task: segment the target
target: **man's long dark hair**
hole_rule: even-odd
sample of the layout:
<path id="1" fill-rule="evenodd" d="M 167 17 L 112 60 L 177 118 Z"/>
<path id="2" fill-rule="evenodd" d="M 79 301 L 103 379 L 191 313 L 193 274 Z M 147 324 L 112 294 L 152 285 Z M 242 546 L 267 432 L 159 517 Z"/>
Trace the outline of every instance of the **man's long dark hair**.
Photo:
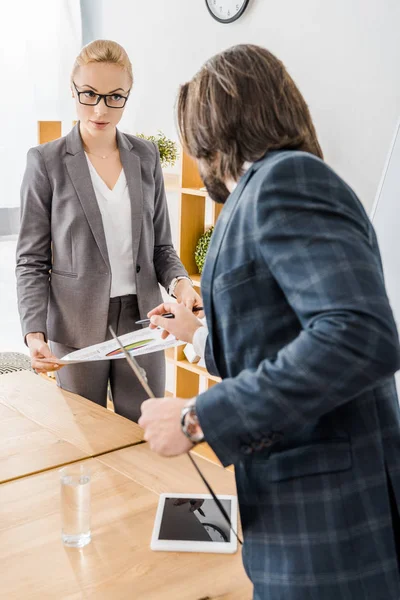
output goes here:
<path id="1" fill-rule="evenodd" d="M 323 156 L 307 104 L 281 61 L 266 49 L 255 45 L 237 45 L 211 58 L 191 80 L 180 88 L 177 105 L 177 121 L 181 139 L 185 150 L 196 159 L 202 159 L 213 167 L 214 174 L 222 181 L 229 179 L 238 180 L 244 161 L 253 162 L 260 159 L 269 151 L 281 149 L 293 149 L 308 152 L 322 158 Z"/>

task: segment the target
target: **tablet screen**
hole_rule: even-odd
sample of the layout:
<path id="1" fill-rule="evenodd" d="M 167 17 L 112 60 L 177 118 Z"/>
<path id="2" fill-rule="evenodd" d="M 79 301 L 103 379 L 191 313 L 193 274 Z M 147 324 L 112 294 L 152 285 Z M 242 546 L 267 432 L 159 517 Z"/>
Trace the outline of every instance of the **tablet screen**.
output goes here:
<path id="1" fill-rule="evenodd" d="M 181 541 L 229 543 L 231 540 L 231 532 L 228 524 L 225 520 L 215 502 L 212 498 L 208 499 L 192 497 L 176 497 L 170 496 L 165 498 L 158 537 L 159 540 L 174 540 Z M 221 499 L 220 501 L 229 516 L 232 512 L 231 499 Z"/>

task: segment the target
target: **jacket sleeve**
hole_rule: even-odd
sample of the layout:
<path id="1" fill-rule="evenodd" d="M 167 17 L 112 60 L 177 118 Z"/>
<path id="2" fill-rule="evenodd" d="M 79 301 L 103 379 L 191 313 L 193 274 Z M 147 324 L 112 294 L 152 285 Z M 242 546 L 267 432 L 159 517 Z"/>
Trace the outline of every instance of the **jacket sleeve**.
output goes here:
<path id="1" fill-rule="evenodd" d="M 170 224 L 162 171 L 158 149 L 154 143 L 156 156 L 154 177 L 155 179 L 155 208 L 153 221 L 155 242 L 154 247 L 154 264 L 158 280 L 167 291 L 172 281 L 175 277 L 182 276 L 188 277 L 188 273 L 183 266 L 172 244 Z"/>
<path id="2" fill-rule="evenodd" d="M 18 305 L 23 336 L 31 332 L 43 332 L 47 341 L 47 329 L 46 325 L 49 294 L 49 272 L 51 268 L 51 211 L 52 191 L 44 161 L 39 149 L 31 148 L 27 156 L 27 164 L 21 187 L 21 216 L 19 237 L 17 242 L 16 263 L 16 270 Z"/>
<path id="3" fill-rule="evenodd" d="M 226 379 L 197 398 L 197 413 L 206 438 L 224 465 L 235 462 L 252 442 L 263 441 L 271 444 L 312 423 L 394 374 L 400 365 L 398 336 L 386 292 L 373 229 L 353 193 L 323 162 L 307 155 L 298 155 L 275 165 L 273 172 L 263 178 L 252 191 L 258 199 L 254 213 L 254 241 L 259 252 L 260 268 L 263 263 L 268 267 L 302 325 L 299 335 L 281 350 L 273 361 L 265 359 L 256 368 L 243 370 L 237 377 Z M 262 331 L 262 308 L 260 304 L 260 331 Z"/>

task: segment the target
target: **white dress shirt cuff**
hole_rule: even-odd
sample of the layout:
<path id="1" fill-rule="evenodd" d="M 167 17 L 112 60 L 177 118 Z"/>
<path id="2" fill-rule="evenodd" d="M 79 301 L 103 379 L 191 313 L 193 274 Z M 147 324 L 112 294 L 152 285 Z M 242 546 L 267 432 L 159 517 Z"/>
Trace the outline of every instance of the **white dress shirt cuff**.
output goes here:
<path id="1" fill-rule="evenodd" d="M 206 343 L 208 334 L 208 330 L 206 326 L 202 326 L 197 329 L 193 337 L 193 341 L 192 342 L 194 349 L 196 353 L 200 358 L 204 359 Z"/>

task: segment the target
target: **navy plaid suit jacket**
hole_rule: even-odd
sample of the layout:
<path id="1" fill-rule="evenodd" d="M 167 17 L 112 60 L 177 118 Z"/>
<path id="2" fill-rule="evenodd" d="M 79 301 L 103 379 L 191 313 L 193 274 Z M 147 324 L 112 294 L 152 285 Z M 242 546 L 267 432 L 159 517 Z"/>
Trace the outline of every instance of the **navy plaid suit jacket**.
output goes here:
<path id="1" fill-rule="evenodd" d="M 257 600 L 396 600 L 400 598 L 399 572 L 392 521 L 393 506 L 400 503 L 400 415 L 393 375 L 399 367 L 398 335 L 385 289 L 378 246 L 372 225 L 354 193 L 324 162 L 309 154 L 296 151 L 274 151 L 248 169 L 225 204 L 213 234 L 202 278 L 202 291 L 209 332 L 206 356 L 208 370 L 221 376 L 223 381 L 197 398 L 197 412 L 206 438 L 224 465 L 234 463 L 245 543 L 243 558 Z M 389 484 L 397 499 L 390 503 Z"/>

